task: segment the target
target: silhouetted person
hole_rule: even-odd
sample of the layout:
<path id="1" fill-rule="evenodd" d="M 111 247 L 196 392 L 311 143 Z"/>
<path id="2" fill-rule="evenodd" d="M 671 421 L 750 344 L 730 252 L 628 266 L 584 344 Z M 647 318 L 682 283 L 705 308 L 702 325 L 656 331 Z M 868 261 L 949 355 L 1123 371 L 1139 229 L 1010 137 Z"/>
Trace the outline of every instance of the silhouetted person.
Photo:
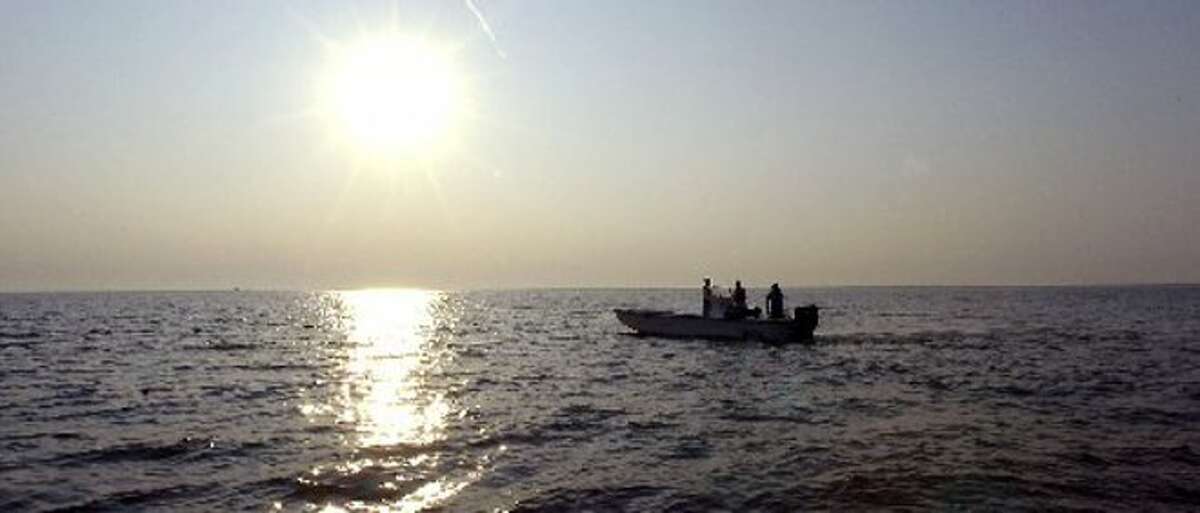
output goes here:
<path id="1" fill-rule="evenodd" d="M 749 312 L 746 306 L 746 292 L 739 281 L 735 281 L 735 286 L 732 292 L 731 301 L 724 314 L 724 318 L 729 319 L 738 320 L 746 318 Z"/>
<path id="2" fill-rule="evenodd" d="M 745 310 L 747 307 L 746 296 L 746 292 L 739 279 L 738 281 L 735 281 L 735 287 L 732 293 L 733 304 L 736 309 Z"/>
<path id="3" fill-rule="evenodd" d="M 781 319 L 786 317 L 784 310 L 784 296 L 778 284 L 774 283 L 771 287 L 769 292 L 766 297 L 768 318 L 773 319 Z"/>
<path id="4" fill-rule="evenodd" d="M 712 305 L 712 295 L 711 278 L 705 277 L 703 282 L 704 284 L 702 288 L 702 317 L 707 318 L 710 316 Z"/>

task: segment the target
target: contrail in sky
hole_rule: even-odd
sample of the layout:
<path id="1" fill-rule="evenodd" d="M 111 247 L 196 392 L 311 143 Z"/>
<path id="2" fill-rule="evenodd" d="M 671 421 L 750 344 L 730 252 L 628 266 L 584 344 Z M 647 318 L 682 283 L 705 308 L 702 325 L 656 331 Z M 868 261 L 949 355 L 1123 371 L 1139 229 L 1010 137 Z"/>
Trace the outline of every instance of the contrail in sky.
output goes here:
<path id="1" fill-rule="evenodd" d="M 507 58 L 506 54 L 498 47 L 496 38 L 489 24 L 482 13 L 477 7 L 472 0 L 464 0 L 466 5 L 476 17 L 482 29 L 489 38 L 498 55 L 503 59 Z"/>

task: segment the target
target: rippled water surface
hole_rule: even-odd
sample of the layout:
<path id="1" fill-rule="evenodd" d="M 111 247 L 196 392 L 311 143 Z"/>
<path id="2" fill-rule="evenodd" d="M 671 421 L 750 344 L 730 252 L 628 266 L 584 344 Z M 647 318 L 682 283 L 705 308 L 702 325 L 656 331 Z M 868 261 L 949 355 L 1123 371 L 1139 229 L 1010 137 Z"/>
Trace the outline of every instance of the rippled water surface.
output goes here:
<path id="1" fill-rule="evenodd" d="M 342 511 L 797 510 L 883 509 L 1196 510 L 1200 501 L 1200 287 L 1134 287 L 1126 288 L 858 288 L 789 290 L 789 300 L 824 306 L 815 344 L 789 346 L 644 338 L 629 336 L 610 313 L 615 306 L 698 310 L 699 293 L 693 290 L 419 291 L 30 294 L 0 295 L 0 511 Z"/>

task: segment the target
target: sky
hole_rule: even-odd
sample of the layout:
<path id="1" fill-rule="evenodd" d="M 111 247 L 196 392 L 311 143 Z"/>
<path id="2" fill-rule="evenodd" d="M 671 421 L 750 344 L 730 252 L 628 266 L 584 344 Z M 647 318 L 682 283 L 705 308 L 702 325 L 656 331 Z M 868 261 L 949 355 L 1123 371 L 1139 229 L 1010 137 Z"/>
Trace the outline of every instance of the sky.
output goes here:
<path id="1" fill-rule="evenodd" d="M 1029 285 L 1200 282 L 1200 4 L 1192 1 L 978 2 L 510 1 L 71 1 L 9 0 L 0 4 L 0 291 L 245 288 L 698 286 L 701 277 L 791 286 L 882 285 Z M 401 34 L 441 48 L 456 72 L 455 115 L 449 128 L 401 155 L 380 156 L 356 143 L 325 106 L 336 57 L 373 34 Z"/>

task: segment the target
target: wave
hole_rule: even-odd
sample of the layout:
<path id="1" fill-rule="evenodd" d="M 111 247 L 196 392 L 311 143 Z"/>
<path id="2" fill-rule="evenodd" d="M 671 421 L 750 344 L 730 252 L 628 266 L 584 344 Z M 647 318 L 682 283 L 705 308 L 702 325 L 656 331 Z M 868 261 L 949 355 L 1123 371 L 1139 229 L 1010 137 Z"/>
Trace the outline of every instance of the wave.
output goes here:
<path id="1" fill-rule="evenodd" d="M 205 451 L 214 449 L 216 445 L 215 439 L 189 436 L 172 443 L 137 443 L 113 446 L 60 456 L 55 459 L 57 464 L 69 466 L 164 460 L 178 458 L 197 454 Z"/>
<path id="2" fill-rule="evenodd" d="M 195 344 L 188 344 L 183 346 L 184 350 L 201 351 L 221 351 L 225 352 L 236 351 L 243 351 L 260 349 L 259 345 L 251 343 L 238 343 L 221 340 L 209 340 L 204 342 Z"/>
<path id="3" fill-rule="evenodd" d="M 658 509 L 645 507 L 649 499 L 668 493 L 670 489 L 653 486 L 625 486 L 606 488 L 554 488 L 530 498 L 519 502 L 509 510 L 514 513 L 556 512 L 573 511 L 644 511 Z"/>
<path id="4" fill-rule="evenodd" d="M 74 513 L 112 511 L 123 511 L 133 508 L 142 508 L 166 502 L 176 498 L 193 496 L 216 487 L 218 485 L 196 485 L 182 484 L 173 486 L 131 490 L 107 494 L 100 498 L 50 510 L 54 513 Z"/>

